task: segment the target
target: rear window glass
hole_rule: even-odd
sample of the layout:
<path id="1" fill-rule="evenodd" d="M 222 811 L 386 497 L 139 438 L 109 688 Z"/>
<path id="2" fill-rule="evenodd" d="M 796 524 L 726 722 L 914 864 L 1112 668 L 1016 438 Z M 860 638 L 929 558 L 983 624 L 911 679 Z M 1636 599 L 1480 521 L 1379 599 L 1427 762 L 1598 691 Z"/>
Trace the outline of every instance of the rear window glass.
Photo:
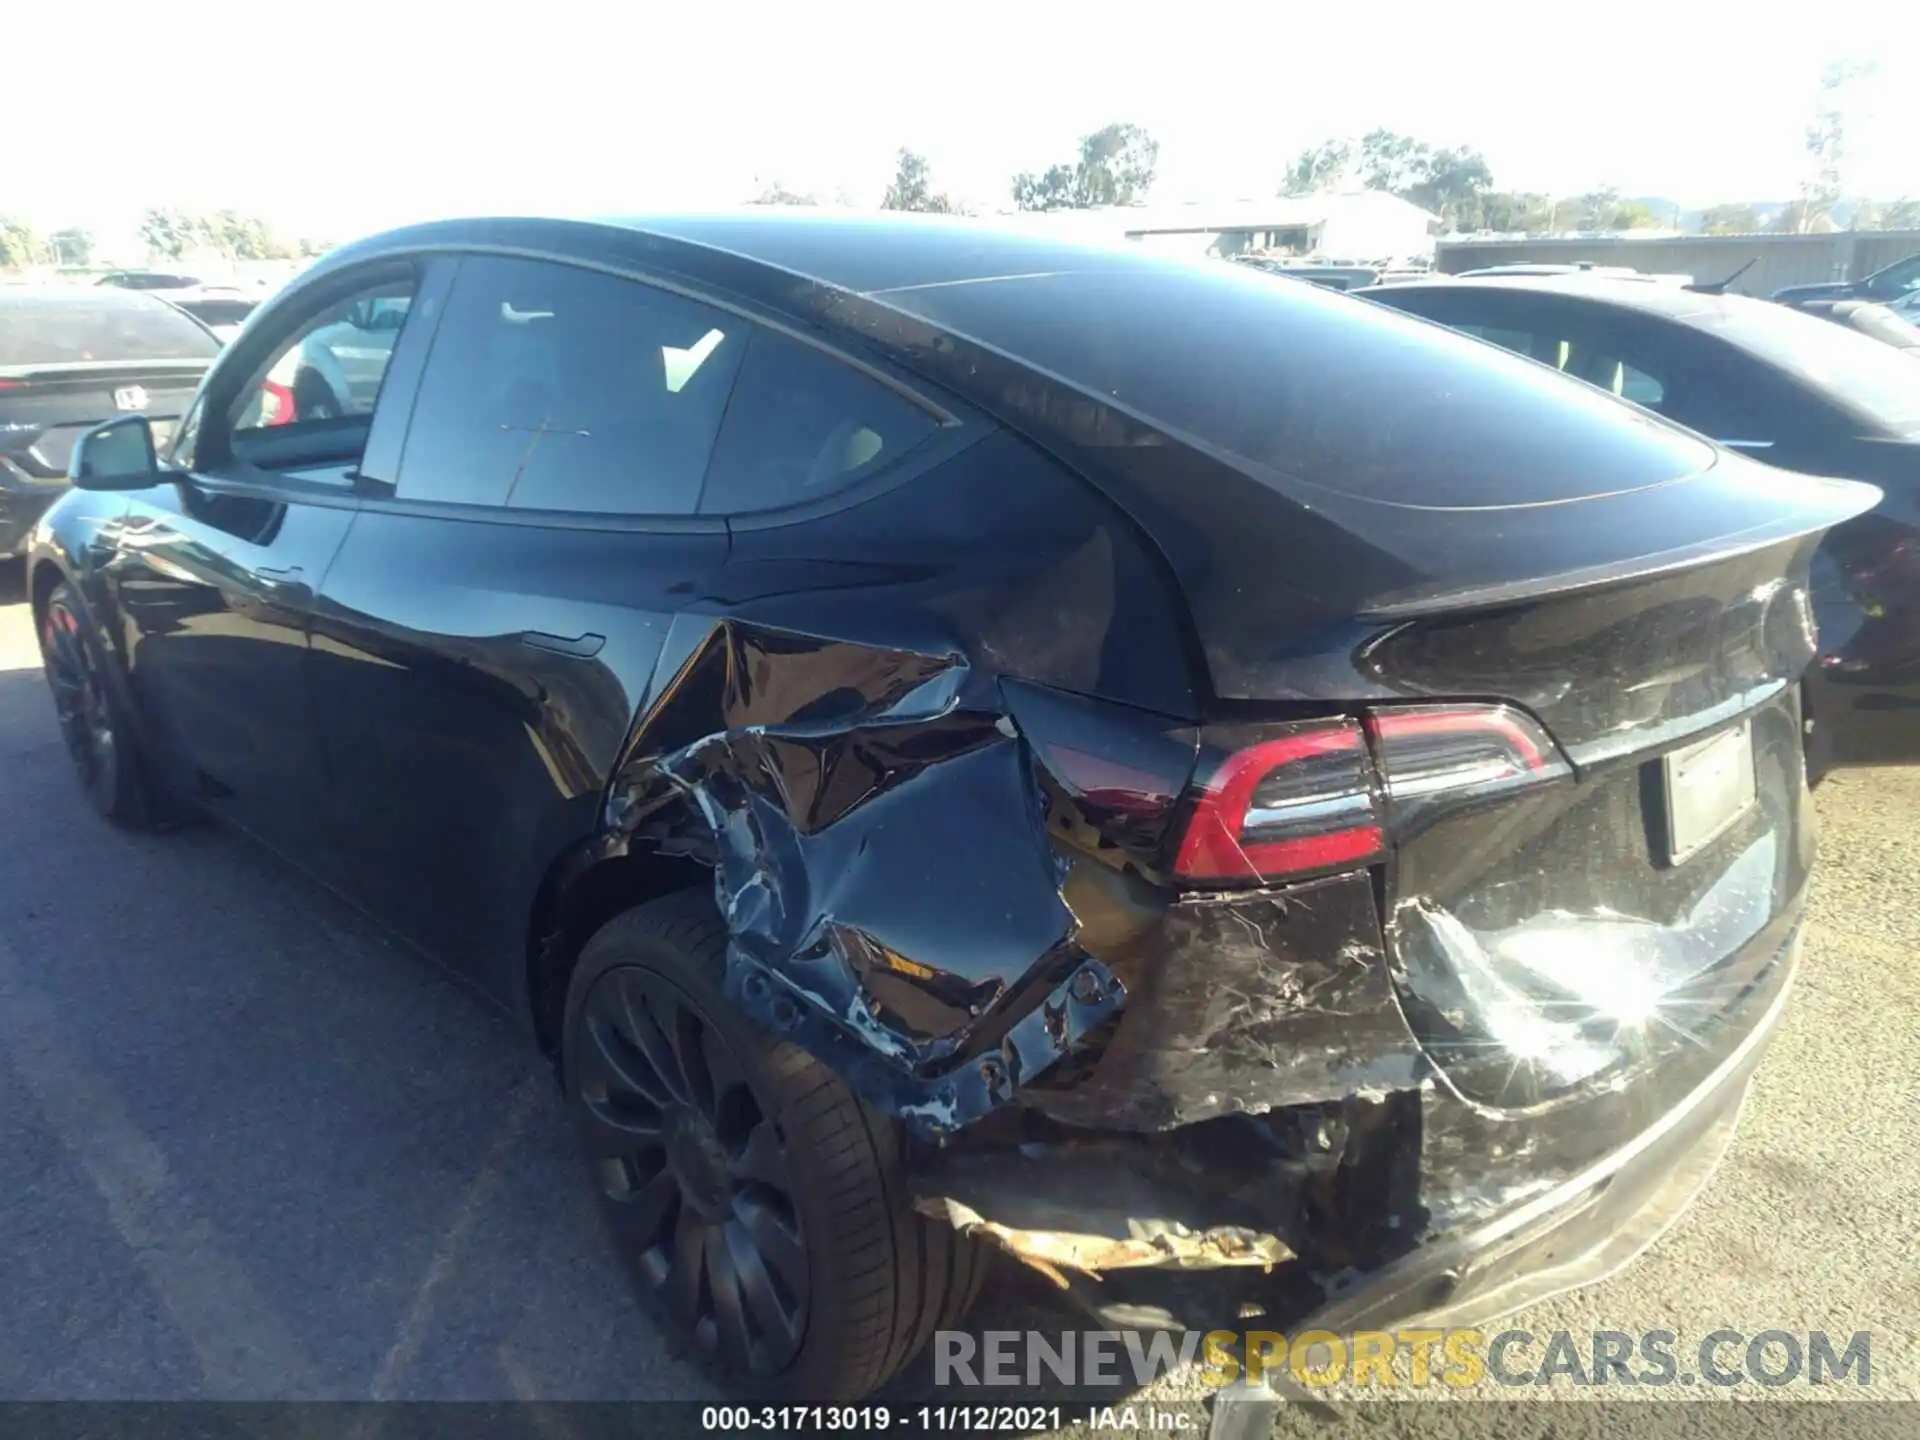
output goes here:
<path id="1" fill-rule="evenodd" d="M 1920 434 L 1920 365 L 1899 349 L 1833 322 L 1761 300 L 1743 303 L 1733 296 L 1716 308 L 1684 317 L 1688 324 L 1740 348 L 1829 397 L 1840 409 L 1888 433 L 1905 436 Z"/>
<path id="2" fill-rule="evenodd" d="M 1437 508 L 1543 503 L 1659 483 L 1702 471 L 1714 462 L 1710 446 L 1652 417 L 1501 350 L 1359 299 L 1313 287 L 1273 285 L 1271 278 L 1228 264 L 1114 266 L 921 289 L 882 298 L 944 327 L 1014 355 L 1161 428 L 1226 453 L 1246 472 L 1290 491 L 1304 485 L 1363 500 Z"/>
<path id="3" fill-rule="evenodd" d="M 9 297 L 0 291 L 0 365 L 26 365 L 104 361 L 210 358 L 218 353 L 220 343 L 200 325 L 164 303 L 107 288 L 73 295 Z"/>
<path id="4" fill-rule="evenodd" d="M 876 473 L 938 428 L 935 418 L 886 387 L 803 343 L 764 329 L 754 336 L 739 373 L 700 501 L 701 513 L 736 513 L 778 508 L 822 497 Z"/>

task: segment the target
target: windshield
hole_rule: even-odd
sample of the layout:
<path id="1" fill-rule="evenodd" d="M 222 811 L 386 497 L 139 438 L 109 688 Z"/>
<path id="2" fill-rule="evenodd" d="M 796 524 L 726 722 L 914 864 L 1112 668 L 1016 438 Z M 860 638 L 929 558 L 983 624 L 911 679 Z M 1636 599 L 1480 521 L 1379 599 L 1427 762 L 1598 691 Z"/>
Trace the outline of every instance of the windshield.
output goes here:
<path id="1" fill-rule="evenodd" d="M 0 290 L 0 364 L 9 366 L 139 360 L 211 358 L 219 352 L 219 342 L 198 324 L 163 302 L 108 288 L 77 291 L 69 295 L 41 293 L 11 296 Z"/>
<path id="2" fill-rule="evenodd" d="M 1818 390 L 1851 415 L 1885 434 L 1906 437 L 1920 434 L 1920 366 L 1896 348 L 1832 322 L 1768 302 L 1728 297 L 1721 306 L 1685 317 L 1688 324 L 1716 335 Z"/>

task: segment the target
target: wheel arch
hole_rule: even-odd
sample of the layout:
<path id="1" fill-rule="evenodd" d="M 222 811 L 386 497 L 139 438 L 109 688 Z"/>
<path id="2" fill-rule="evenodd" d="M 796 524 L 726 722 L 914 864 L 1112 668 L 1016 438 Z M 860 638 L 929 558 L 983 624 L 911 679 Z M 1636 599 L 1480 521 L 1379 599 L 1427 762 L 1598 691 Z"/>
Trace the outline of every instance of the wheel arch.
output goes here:
<path id="1" fill-rule="evenodd" d="M 665 853 L 651 847 L 632 846 L 608 836 L 597 836 L 567 849 L 550 865 L 537 890 L 526 933 L 525 968 L 526 1019 L 543 1054 L 558 1059 L 568 987 L 582 949 L 595 932 L 618 915 L 647 902 L 674 893 L 712 885 L 712 866 L 690 855 Z"/>
<path id="2" fill-rule="evenodd" d="M 44 622 L 47 604 L 54 590 L 62 583 L 78 588 L 59 561 L 49 556 L 30 556 L 27 562 L 26 587 L 29 600 L 31 617 L 37 637 Z"/>

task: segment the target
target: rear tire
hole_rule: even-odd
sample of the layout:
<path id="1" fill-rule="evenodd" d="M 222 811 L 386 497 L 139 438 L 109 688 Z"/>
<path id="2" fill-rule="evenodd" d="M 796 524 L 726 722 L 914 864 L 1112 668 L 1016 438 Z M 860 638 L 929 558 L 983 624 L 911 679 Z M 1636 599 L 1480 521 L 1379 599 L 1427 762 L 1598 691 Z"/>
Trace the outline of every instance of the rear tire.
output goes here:
<path id="1" fill-rule="evenodd" d="M 737 1390 L 831 1403 L 864 1398 L 901 1369 L 937 1329 L 957 1325 L 979 1289 L 987 1255 L 979 1246 L 909 1209 L 899 1125 L 860 1101 L 837 1076 L 800 1048 L 767 1035 L 738 1014 L 721 991 L 728 932 L 709 895 L 687 891 L 643 905 L 608 922 L 585 946 L 569 985 L 563 1045 L 565 1088 L 610 1231 L 641 1292 Z"/>
<path id="2" fill-rule="evenodd" d="M 295 404 L 294 414 L 299 421 L 335 419 L 345 414 L 345 406 L 330 384 L 315 370 L 304 368 L 297 373 L 292 388 Z"/>
<path id="3" fill-rule="evenodd" d="M 110 683 L 109 661 L 96 639 L 72 588 L 62 581 L 49 595 L 38 626 L 41 651 L 63 739 L 90 805 L 107 820 L 134 829 L 150 825 L 150 812 L 132 734 Z"/>

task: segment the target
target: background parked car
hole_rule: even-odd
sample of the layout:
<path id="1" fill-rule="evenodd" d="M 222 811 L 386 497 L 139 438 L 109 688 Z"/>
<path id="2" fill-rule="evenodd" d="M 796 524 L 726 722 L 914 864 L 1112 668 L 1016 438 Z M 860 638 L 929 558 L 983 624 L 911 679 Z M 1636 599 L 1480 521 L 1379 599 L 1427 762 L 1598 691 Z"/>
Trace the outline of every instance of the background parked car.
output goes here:
<path id="1" fill-rule="evenodd" d="M 1920 295 L 1920 252 L 1904 259 L 1900 259 L 1859 280 L 1829 280 L 1823 284 L 1790 284 L 1786 290 L 1774 290 L 1774 300 L 1783 305 L 1801 305 L 1810 300 L 1877 300 L 1888 305 Z"/>
<path id="2" fill-rule="evenodd" d="M 157 292 L 161 298 L 194 317 L 224 342 L 231 340 L 264 297 L 258 289 L 250 291 L 239 286 L 203 285 L 189 289 Z"/>
<path id="3" fill-rule="evenodd" d="M 145 270 L 126 270 L 113 272 L 103 276 L 95 282 L 96 286 L 142 291 L 172 291 L 192 289 L 203 284 L 198 277 L 176 273 Z"/>
<path id="4" fill-rule="evenodd" d="M 134 290 L 154 294 L 185 311 L 206 326 L 222 341 L 230 340 L 267 293 L 264 287 L 206 282 L 192 275 L 152 271 L 120 271 L 101 277 L 95 286 Z"/>
<path id="5" fill-rule="evenodd" d="M 0 287 L 0 558 L 19 552 L 32 525 L 67 487 L 69 451 L 76 438 L 95 425 L 118 414 L 145 414 L 159 436 L 168 434 L 221 346 L 205 326 L 155 296 L 117 287 L 71 289 Z"/>
<path id="6" fill-rule="evenodd" d="M 1345 291 L 1373 285 L 1382 281 L 1382 272 L 1377 267 L 1352 265 L 1331 261 L 1282 259 L 1255 255 L 1240 255 L 1232 257 L 1236 262 L 1264 272 L 1311 283 L 1330 289 Z"/>
<path id="7" fill-rule="evenodd" d="M 1920 328 L 1891 306 L 1859 299 L 1812 299 L 1795 307 L 1807 314 L 1839 324 L 1903 352 L 1920 362 Z"/>
<path id="8" fill-rule="evenodd" d="M 1822 552 L 1815 598 L 1821 631 L 1821 659 L 1807 682 L 1814 729 L 1809 758 L 1815 777 L 1831 764 L 1904 763 L 1920 758 L 1920 368 L 1900 351 L 1790 308 L 1750 298 L 1595 276 L 1566 276 L 1440 281 L 1363 292 L 1375 301 L 1446 324 L 1564 371 L 1768 463 L 1804 472 L 1861 479 L 1880 486 L 1885 496 L 1876 511 L 1836 530 Z"/>
<path id="9" fill-rule="evenodd" d="M 1796 307 L 1808 301 L 1854 298 L 1896 303 L 1920 293 L 1920 253 L 1916 253 L 1853 282 L 1830 282 L 1792 286 L 1776 291 L 1771 298 L 1776 302 Z"/>

